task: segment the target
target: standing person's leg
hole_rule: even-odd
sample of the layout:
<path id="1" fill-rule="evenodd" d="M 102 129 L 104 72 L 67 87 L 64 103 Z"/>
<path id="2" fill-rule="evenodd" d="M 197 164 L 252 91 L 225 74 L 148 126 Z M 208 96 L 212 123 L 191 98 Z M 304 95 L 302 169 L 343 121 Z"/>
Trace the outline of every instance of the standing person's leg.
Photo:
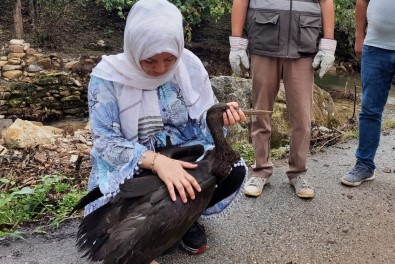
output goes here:
<path id="1" fill-rule="evenodd" d="M 284 69 L 283 76 L 284 85 L 286 97 L 286 102 L 289 119 L 291 127 L 291 138 L 289 158 L 289 168 L 287 172 L 290 182 L 295 188 L 296 193 L 299 197 L 306 198 L 313 198 L 314 192 L 305 179 L 301 177 L 307 169 L 306 167 L 307 157 L 309 151 L 311 127 L 311 117 L 313 101 L 313 77 L 312 58 L 308 57 L 307 58 L 291 59 L 284 59 L 283 68 Z"/>
<path id="2" fill-rule="evenodd" d="M 359 141 L 356 153 L 357 162 L 353 169 L 341 179 L 342 183 L 349 186 L 359 186 L 363 181 L 374 180 L 374 170 L 376 167 L 374 161 L 375 154 L 379 145 L 381 130 L 382 115 L 388 96 L 395 70 L 394 64 L 395 58 L 394 51 L 391 51 L 369 46 L 364 46 L 362 54 L 361 74 L 362 88 L 362 99 L 361 110 L 359 116 Z"/>
<path id="3" fill-rule="evenodd" d="M 253 116 L 251 132 L 255 155 L 255 163 L 252 167 L 251 177 L 246 184 L 244 190 L 244 194 L 251 196 L 259 196 L 262 192 L 263 187 L 266 183 L 268 179 L 272 174 L 273 170 L 273 164 L 270 159 L 270 147 L 271 125 L 271 115 L 263 115 L 259 116 Z M 278 92 L 280 75 L 280 69 L 279 60 L 280 59 L 257 55 L 251 55 L 251 64 L 253 85 L 252 92 L 252 108 L 260 110 L 273 110 L 274 103 Z"/>

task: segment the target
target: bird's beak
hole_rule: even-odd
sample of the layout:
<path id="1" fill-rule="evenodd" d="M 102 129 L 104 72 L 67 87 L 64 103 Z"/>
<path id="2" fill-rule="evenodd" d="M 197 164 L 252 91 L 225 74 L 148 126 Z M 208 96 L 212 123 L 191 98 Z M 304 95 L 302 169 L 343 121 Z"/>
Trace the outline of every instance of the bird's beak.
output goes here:
<path id="1" fill-rule="evenodd" d="M 243 111 L 246 116 L 259 115 L 270 114 L 274 111 L 265 110 L 262 110 L 248 109 L 239 109 Z"/>

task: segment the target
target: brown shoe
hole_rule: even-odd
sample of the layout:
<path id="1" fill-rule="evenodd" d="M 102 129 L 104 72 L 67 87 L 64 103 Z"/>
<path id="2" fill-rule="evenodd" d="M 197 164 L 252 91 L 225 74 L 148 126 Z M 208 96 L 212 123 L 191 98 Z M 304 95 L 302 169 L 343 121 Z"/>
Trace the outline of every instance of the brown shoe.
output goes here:
<path id="1" fill-rule="evenodd" d="M 293 178 L 289 179 L 291 185 L 294 187 L 296 195 L 301 198 L 313 198 L 314 196 L 314 192 L 313 188 L 309 185 L 308 181 L 299 175 Z"/>

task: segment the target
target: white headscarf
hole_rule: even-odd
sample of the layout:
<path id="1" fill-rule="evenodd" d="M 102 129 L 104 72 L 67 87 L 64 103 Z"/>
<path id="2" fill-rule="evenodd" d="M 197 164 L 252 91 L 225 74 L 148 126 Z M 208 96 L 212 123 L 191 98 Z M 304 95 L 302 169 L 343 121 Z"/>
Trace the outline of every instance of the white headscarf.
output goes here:
<path id="1" fill-rule="evenodd" d="M 122 131 L 127 139 L 142 141 L 146 140 L 138 136 L 140 130 L 138 121 L 146 117 L 155 118 L 152 122 L 162 122 L 156 90 L 160 85 L 172 80 L 178 83 L 188 107 L 190 118 L 197 118 L 205 110 L 215 102 L 208 76 L 200 60 L 193 54 L 184 48 L 184 41 L 182 21 L 182 16 L 177 7 L 165 0 L 140 0 L 134 5 L 129 13 L 126 24 L 124 36 L 124 52 L 116 55 L 104 56 L 102 60 L 92 71 L 92 75 L 114 82 L 118 98 Z M 167 51 L 178 58 L 170 70 L 164 75 L 157 77 L 150 76 L 141 68 L 140 61 Z M 149 132 L 150 136 L 159 129 Z M 147 126 L 144 130 L 151 130 Z"/>

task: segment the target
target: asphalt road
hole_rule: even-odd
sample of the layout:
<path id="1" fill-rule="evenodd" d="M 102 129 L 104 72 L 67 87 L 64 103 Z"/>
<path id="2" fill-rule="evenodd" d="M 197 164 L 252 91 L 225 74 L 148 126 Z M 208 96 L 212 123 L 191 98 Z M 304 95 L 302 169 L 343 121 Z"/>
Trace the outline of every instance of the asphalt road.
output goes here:
<path id="1" fill-rule="evenodd" d="M 374 264 L 395 264 L 395 154 L 395 131 L 391 131 L 388 135 L 383 136 L 376 158 L 377 165 L 376 180 L 365 183 L 356 189 L 343 186 L 339 183 L 339 178 L 351 168 L 355 162 L 354 157 L 357 141 L 353 140 L 335 145 L 309 157 L 307 177 L 315 188 L 316 197 L 307 201 L 296 197 L 284 174 L 287 168 L 285 160 L 276 161 L 276 168 L 269 185 L 265 186 L 263 194 L 257 198 L 242 197 L 235 206 L 230 209 L 226 217 L 205 223 L 208 236 L 209 250 L 199 256 L 190 256 L 181 251 L 177 250 L 156 260 L 162 264 L 189 264 L 202 263 L 211 264 L 226 263 L 249 264 L 256 263 L 311 264 L 336 263 L 359 264 L 363 263 Z M 78 222 L 72 221 L 53 233 L 42 235 L 27 235 L 24 240 L 0 239 L 0 264 L 87 264 L 74 247 L 74 243 Z M 392 172 L 388 173 L 383 171 L 384 167 L 392 168 Z"/>

